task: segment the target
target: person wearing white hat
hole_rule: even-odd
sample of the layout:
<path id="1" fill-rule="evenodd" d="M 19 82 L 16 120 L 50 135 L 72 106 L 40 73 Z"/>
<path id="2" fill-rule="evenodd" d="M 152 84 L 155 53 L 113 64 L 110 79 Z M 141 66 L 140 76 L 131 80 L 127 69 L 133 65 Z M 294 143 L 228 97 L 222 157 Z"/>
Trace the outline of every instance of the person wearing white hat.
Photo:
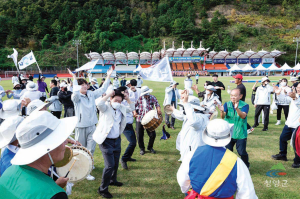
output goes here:
<path id="1" fill-rule="evenodd" d="M 191 74 L 187 74 L 187 77 L 184 81 L 184 88 L 187 89 L 192 89 L 192 86 L 193 82 L 191 78 Z"/>
<path id="2" fill-rule="evenodd" d="M 20 99 L 28 98 L 32 101 L 36 99 L 40 99 L 42 97 L 42 93 L 41 92 L 36 89 L 38 89 L 38 85 L 36 83 L 29 81 L 26 85 L 26 92 L 25 90 L 24 94 L 20 94 L 22 95 Z"/>
<path id="3" fill-rule="evenodd" d="M 18 141 L 15 134 L 16 130 L 19 125 L 24 119 L 23 117 L 19 116 L 12 116 L 4 121 L 0 126 L 0 146 L 1 150 L 0 169 L 0 176 L 2 175 L 7 168 L 11 166 L 11 161 L 17 152 L 19 148 L 18 145 Z"/>
<path id="4" fill-rule="evenodd" d="M 20 86 L 19 82 L 15 82 L 14 85 L 13 89 L 15 90 L 8 90 L 6 91 L 8 99 L 12 99 L 10 98 L 13 97 L 13 99 L 20 99 L 20 95 L 22 91 L 21 88 L 21 84 Z"/>
<path id="5" fill-rule="evenodd" d="M 158 115 L 162 115 L 160 106 L 156 97 L 150 94 L 153 90 L 151 88 L 150 90 L 148 86 L 143 86 L 141 89 L 141 94 L 137 101 L 135 105 L 136 109 L 133 114 L 135 118 L 136 116 L 136 130 L 137 138 L 140 150 L 140 155 L 144 155 L 145 154 L 144 135 L 144 128 L 141 122 L 146 113 L 147 113 L 155 108 L 156 108 Z M 149 141 L 147 149 L 152 153 L 155 154 L 156 152 L 153 148 L 154 142 L 156 137 L 156 133 L 155 131 L 149 132 L 151 131 L 146 130 L 149 137 Z"/>
<path id="6" fill-rule="evenodd" d="M 126 86 L 126 83 L 125 76 L 122 76 L 122 80 L 120 81 L 121 85 L 122 86 Z"/>
<path id="7" fill-rule="evenodd" d="M 169 105 L 174 106 L 175 110 L 177 107 L 177 102 L 179 98 L 180 100 L 180 95 L 178 90 L 176 86 L 180 84 L 175 81 L 174 81 L 170 83 L 170 87 L 169 85 L 165 90 L 165 97 L 164 101 L 163 106 L 165 106 Z M 169 119 L 169 115 L 165 113 L 165 121 L 168 127 L 174 129 L 175 122 L 175 118 L 173 117 L 171 117 L 171 125 Z"/>
<path id="8" fill-rule="evenodd" d="M 197 97 L 189 95 L 187 90 L 184 90 L 181 95 L 182 102 L 177 104 L 183 108 L 183 112 L 180 111 L 171 106 L 168 108 L 172 113 L 172 117 L 177 119 L 183 121 L 182 128 L 178 135 L 179 139 L 176 143 L 176 148 L 179 149 L 181 157 L 179 161 L 183 160 L 189 151 L 195 150 L 199 146 L 205 145 L 200 134 L 204 131 L 209 120 L 208 116 L 205 114 L 203 114 L 204 108 L 200 106 L 200 101 Z"/>
<path id="9" fill-rule="evenodd" d="M 47 174 L 50 167 L 63 159 L 65 151 L 65 146 L 67 143 L 67 139 L 74 129 L 77 123 L 77 118 L 73 117 L 65 118 L 60 120 L 47 111 L 39 111 L 27 117 L 18 127 L 16 131 L 16 136 L 20 146 L 19 150 L 11 161 L 12 165 L 5 172 L 0 179 L 0 187 L 1 197 L 6 198 L 68 198 L 65 191 L 59 185 L 58 181 L 68 182 L 68 178 L 61 177 L 55 182 Z"/>
<path id="10" fill-rule="evenodd" d="M 6 119 L 8 119 L 10 117 L 19 115 L 21 110 L 20 109 L 21 100 L 9 99 L 11 100 L 6 100 L 3 102 L 2 103 L 2 109 L 0 109 L 0 124 Z"/>
<path id="11" fill-rule="evenodd" d="M 276 94 L 275 93 L 277 100 L 277 105 L 278 109 L 277 110 L 277 123 L 274 125 L 280 125 L 281 123 L 281 116 L 282 110 L 283 110 L 285 117 L 285 119 L 286 121 L 289 113 L 289 105 L 290 105 L 289 101 L 286 100 L 290 92 L 293 92 L 291 88 L 286 84 L 288 84 L 288 80 L 285 78 L 283 78 L 280 84 L 279 91 L 280 89 L 280 93 Z"/>
<path id="12" fill-rule="evenodd" d="M 181 165 L 177 173 L 177 180 L 182 192 L 189 194 L 185 199 L 206 198 L 217 199 L 221 198 L 232 199 L 259 199 L 256 195 L 254 187 L 249 170 L 242 160 L 229 150 L 224 148 L 230 141 L 234 126 L 221 119 L 215 119 L 209 122 L 205 130 L 201 134 L 203 140 L 206 145 L 200 146 L 188 153 Z"/>
<path id="13" fill-rule="evenodd" d="M 291 77 L 290 80 L 293 85 L 292 84 L 292 88 L 291 86 L 293 92 L 296 93 L 296 87 L 297 87 L 299 83 L 300 77 Z"/>
<path id="14" fill-rule="evenodd" d="M 214 113 L 216 110 L 216 106 L 222 104 L 220 100 L 219 101 L 219 97 L 216 93 L 215 94 L 216 90 L 213 85 L 208 85 L 206 88 L 206 92 L 205 92 L 203 101 L 199 104 L 204 108 L 205 108 L 205 113 L 210 114 Z"/>
<path id="15" fill-rule="evenodd" d="M 115 90 L 107 94 L 105 97 L 97 99 L 97 106 L 100 112 L 101 112 L 98 125 L 92 138 L 99 144 L 99 147 L 102 152 L 105 167 L 103 168 L 102 182 L 98 190 L 98 193 L 105 198 L 112 198 L 112 196 L 108 190 L 109 185 L 121 187 L 123 183 L 117 181 L 117 172 L 119 164 L 119 160 L 121 151 L 121 135 L 126 127 L 127 119 L 127 113 L 134 111 L 134 103 L 129 100 L 128 94 L 124 93 L 124 90 L 115 89 Z M 128 107 L 122 104 L 123 99 L 127 100 Z"/>
<path id="16" fill-rule="evenodd" d="M 96 78 L 92 78 L 90 88 L 89 90 L 93 91 L 98 89 L 99 87 L 98 82 Z"/>
<path id="17" fill-rule="evenodd" d="M 60 101 L 59 100 L 58 94 L 60 90 L 59 87 L 57 80 L 53 79 L 50 82 L 50 86 L 51 90 L 49 96 L 51 98 L 48 98 L 44 101 L 48 102 L 50 102 L 52 103 L 49 108 L 49 109 L 53 115 L 60 119 L 62 110 L 62 105 Z"/>
<path id="18" fill-rule="evenodd" d="M 266 131 L 268 130 L 269 118 L 270 109 L 271 99 L 271 93 L 274 92 L 274 88 L 273 87 L 269 85 L 270 79 L 269 81 L 268 77 L 263 77 L 261 81 L 261 86 L 258 87 L 256 91 L 254 103 L 255 111 L 254 123 L 253 128 L 256 128 L 259 124 L 258 122 L 259 116 L 263 110 L 264 112 L 264 127 L 262 130 L 262 131 Z"/>
<path id="19" fill-rule="evenodd" d="M 115 89 L 119 88 L 120 84 L 120 83 L 117 76 L 115 78 L 114 76 L 113 85 L 114 90 Z"/>
<path id="20" fill-rule="evenodd" d="M 31 115 L 33 112 L 47 110 L 47 108 L 52 104 L 50 103 L 45 103 L 42 101 L 38 99 L 31 101 L 27 106 L 27 115 Z"/>
<path id="21" fill-rule="evenodd" d="M 234 129 L 230 143 L 225 147 L 232 151 L 235 144 L 236 144 L 236 148 L 238 153 L 248 168 L 250 167 L 249 158 L 248 154 L 246 150 L 248 132 L 247 134 L 247 117 L 249 110 L 249 105 L 243 101 L 241 100 L 243 95 L 240 90 L 241 89 L 236 88 L 232 90 L 231 89 L 230 98 L 231 101 L 224 103 L 224 106 L 218 105 L 218 107 L 220 111 L 221 118 L 230 123 L 230 124 L 234 124 Z"/>
<path id="22" fill-rule="evenodd" d="M 138 77 L 137 81 L 136 79 L 137 83 L 136 87 L 140 89 L 141 89 L 143 82 L 142 78 L 139 74 L 137 77 Z"/>

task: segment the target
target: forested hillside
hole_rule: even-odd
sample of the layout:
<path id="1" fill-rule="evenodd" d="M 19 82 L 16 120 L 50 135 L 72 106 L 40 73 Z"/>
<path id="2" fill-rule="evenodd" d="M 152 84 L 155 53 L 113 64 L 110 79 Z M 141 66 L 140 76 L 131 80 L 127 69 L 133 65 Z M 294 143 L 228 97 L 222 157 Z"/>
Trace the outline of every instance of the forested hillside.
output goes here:
<path id="1" fill-rule="evenodd" d="M 106 51 L 156 51 L 162 48 L 162 41 L 166 40 L 167 48 L 171 46 L 171 41 L 175 39 L 175 48 L 180 47 L 181 41 L 185 41 L 185 48 L 189 47 L 190 41 L 194 41 L 196 49 L 202 40 L 204 47 L 218 51 L 226 49 L 229 51 L 250 49 L 255 50 L 272 50 L 276 49 L 287 52 L 287 55 L 280 57 L 279 62 L 287 62 L 293 66 L 296 46 L 292 41 L 293 36 L 300 36 L 300 19 L 300 0 L 294 0 L 242 0 L 238 1 L 220 0 L 156 0 L 149 1 L 130 0 L 70 0 L 66 1 L 60 0 L 0 0 L 0 67 L 4 68 L 13 66 L 12 60 L 7 59 L 7 55 L 12 53 L 12 46 L 19 50 L 19 57 L 33 50 L 39 62 L 42 67 L 54 66 L 76 66 L 76 49 L 72 42 L 73 38 L 83 40 L 79 50 L 81 65 L 88 60 L 82 54 L 91 51 L 101 52 Z"/>

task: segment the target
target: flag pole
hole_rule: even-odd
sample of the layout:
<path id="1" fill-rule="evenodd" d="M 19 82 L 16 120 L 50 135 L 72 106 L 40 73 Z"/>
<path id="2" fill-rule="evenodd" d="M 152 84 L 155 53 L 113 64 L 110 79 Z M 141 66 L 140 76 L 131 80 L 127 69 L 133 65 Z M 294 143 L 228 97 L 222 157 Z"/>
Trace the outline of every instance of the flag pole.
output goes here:
<path id="1" fill-rule="evenodd" d="M 37 61 L 36 58 L 35 58 L 37 66 L 39 70 L 39 73 L 42 74 L 42 73 L 39 66 Z M 33 53 L 31 49 L 32 54 L 35 55 Z M 34 56 L 34 57 L 35 57 L 36 56 Z"/>

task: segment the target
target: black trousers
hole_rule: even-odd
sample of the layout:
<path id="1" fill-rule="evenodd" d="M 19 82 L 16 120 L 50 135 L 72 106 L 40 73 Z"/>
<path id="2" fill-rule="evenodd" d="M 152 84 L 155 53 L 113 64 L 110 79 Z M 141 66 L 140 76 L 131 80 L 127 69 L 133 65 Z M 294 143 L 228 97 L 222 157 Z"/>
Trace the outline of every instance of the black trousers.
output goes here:
<path id="1" fill-rule="evenodd" d="M 258 125 L 258 119 L 261 112 L 262 111 L 264 111 L 264 128 L 267 129 L 268 129 L 269 119 L 269 117 L 270 105 L 257 105 L 255 110 L 255 114 L 254 123 L 255 126 Z"/>
<path id="2" fill-rule="evenodd" d="M 169 117 L 171 117 L 171 127 L 174 127 L 175 123 L 175 118 L 171 116 L 169 116 L 169 115 L 165 113 L 165 121 L 167 125 L 170 124 Z M 171 104 L 172 107 L 174 104 L 175 110 L 177 107 L 176 106 L 176 102 L 174 101 L 172 101 Z"/>
<path id="3" fill-rule="evenodd" d="M 282 110 L 283 109 L 286 121 L 288 116 L 289 110 L 289 105 L 278 105 L 277 114 L 277 120 L 281 120 L 281 116 Z"/>
<path id="4" fill-rule="evenodd" d="M 243 139 L 231 139 L 230 143 L 225 147 L 233 152 L 233 148 L 236 143 L 236 148 L 238 153 L 241 157 L 241 158 L 248 168 L 249 168 L 250 165 L 249 160 L 248 154 L 246 150 L 247 138 Z"/>
<path id="5" fill-rule="evenodd" d="M 127 147 L 125 152 L 123 156 L 122 155 L 122 160 L 124 161 L 128 161 L 131 157 L 135 149 L 136 145 L 136 137 L 135 132 L 133 128 L 133 125 L 128 123 L 127 123 L 125 128 L 123 132 L 123 133 L 128 141 L 129 143 L 128 147 Z"/>
<path id="6" fill-rule="evenodd" d="M 51 111 L 52 114 L 59 119 L 60 119 L 61 115 L 61 111 Z"/>
<path id="7" fill-rule="evenodd" d="M 295 129 L 296 128 L 290 128 L 286 125 L 285 125 L 280 136 L 280 142 L 279 140 L 280 148 L 280 154 L 287 156 L 285 155 L 287 155 L 287 151 L 288 141 L 290 140 L 293 133 Z M 297 164 L 299 164 L 300 162 L 300 157 L 295 153 L 294 163 Z"/>
<path id="8" fill-rule="evenodd" d="M 141 126 L 141 122 L 136 122 L 136 131 L 139 148 L 142 150 L 145 150 L 144 139 L 144 128 L 142 124 Z M 149 150 L 153 148 L 154 142 L 156 137 L 156 133 L 155 131 L 149 132 L 151 131 L 146 130 L 149 137 L 149 141 L 147 149 Z"/>

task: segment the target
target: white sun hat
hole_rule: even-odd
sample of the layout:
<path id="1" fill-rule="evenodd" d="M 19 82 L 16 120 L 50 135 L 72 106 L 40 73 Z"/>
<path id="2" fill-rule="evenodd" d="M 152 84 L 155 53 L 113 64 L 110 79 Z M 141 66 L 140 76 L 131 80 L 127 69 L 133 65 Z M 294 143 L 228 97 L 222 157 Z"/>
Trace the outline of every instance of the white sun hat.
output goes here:
<path id="1" fill-rule="evenodd" d="M 170 86 L 177 85 L 178 85 L 180 84 L 175 81 L 171 81 L 173 82 L 170 82 Z"/>
<path id="2" fill-rule="evenodd" d="M 126 86 L 129 84 L 131 84 L 129 80 L 126 81 Z"/>
<path id="3" fill-rule="evenodd" d="M 94 83 L 98 84 L 98 82 L 96 78 L 92 78 L 91 82 L 96 82 Z"/>
<path id="4" fill-rule="evenodd" d="M 51 102 L 47 103 L 45 103 L 42 101 L 38 99 L 32 101 L 28 104 L 27 109 L 27 115 L 29 115 L 33 113 L 34 112 L 40 111 L 41 110 L 46 107 L 47 108 L 52 104 Z"/>
<path id="5" fill-rule="evenodd" d="M 12 99 L 10 100 L 6 100 L 2 102 L 2 109 L 0 111 L 0 118 L 5 119 L 6 119 L 13 116 L 19 115 L 19 111 L 21 110 L 18 109 L 20 102 L 21 104 L 21 100 L 18 100 Z"/>
<path id="6" fill-rule="evenodd" d="M 202 111 L 206 110 L 204 108 L 200 106 L 200 102 L 199 98 L 198 98 L 194 96 L 189 96 L 188 99 L 188 103 L 190 103 L 192 107 L 192 108 Z M 183 107 L 184 106 L 183 102 L 179 102 L 178 105 Z"/>
<path id="7" fill-rule="evenodd" d="M 14 90 L 16 86 L 21 84 L 18 82 L 14 82 L 14 87 L 13 88 Z"/>
<path id="8" fill-rule="evenodd" d="M 26 90 L 31 91 L 36 91 L 38 89 L 38 85 L 36 83 L 29 81 L 26 85 Z"/>
<path id="9" fill-rule="evenodd" d="M 37 160 L 46 154 L 50 152 L 58 147 L 66 140 L 76 127 L 77 123 L 77 117 L 69 117 L 61 119 L 57 119 L 57 118 L 47 111 L 39 111 L 27 117 L 18 127 L 16 131 L 16 136 L 19 142 L 20 148 L 18 152 L 11 161 L 12 164 L 17 165 L 26 165 L 31 163 Z"/>
<path id="10" fill-rule="evenodd" d="M 65 83 L 63 81 L 60 85 L 60 88 L 69 86 Z"/>
<path id="11" fill-rule="evenodd" d="M 229 144 L 231 140 L 231 136 L 233 131 L 233 124 L 230 124 L 226 121 L 222 119 L 216 119 L 209 121 L 209 122 L 205 130 L 203 131 L 202 136 L 203 141 L 208 145 L 216 147 L 224 147 L 228 144 Z"/>
<path id="12" fill-rule="evenodd" d="M 262 84 L 264 81 L 270 81 L 268 77 L 263 77 L 261 81 Z"/>
<path id="13" fill-rule="evenodd" d="M 2 123 L 0 126 L 0 148 L 2 148 L 16 140 L 16 138 L 15 134 L 16 130 L 19 125 L 24 119 L 23 117 L 19 116 L 13 116 L 2 122 Z"/>
<path id="14" fill-rule="evenodd" d="M 143 95 L 151 93 L 153 91 L 151 88 L 150 90 L 148 86 L 143 86 L 141 89 L 141 95 L 139 96 L 143 96 Z"/>
<path id="15" fill-rule="evenodd" d="M 296 77 L 292 77 L 291 76 L 290 81 L 297 81 L 299 79 Z"/>
<path id="16" fill-rule="evenodd" d="M 215 86 L 209 85 L 207 86 L 206 87 L 207 90 L 215 91 L 217 90 L 213 87 Z"/>

